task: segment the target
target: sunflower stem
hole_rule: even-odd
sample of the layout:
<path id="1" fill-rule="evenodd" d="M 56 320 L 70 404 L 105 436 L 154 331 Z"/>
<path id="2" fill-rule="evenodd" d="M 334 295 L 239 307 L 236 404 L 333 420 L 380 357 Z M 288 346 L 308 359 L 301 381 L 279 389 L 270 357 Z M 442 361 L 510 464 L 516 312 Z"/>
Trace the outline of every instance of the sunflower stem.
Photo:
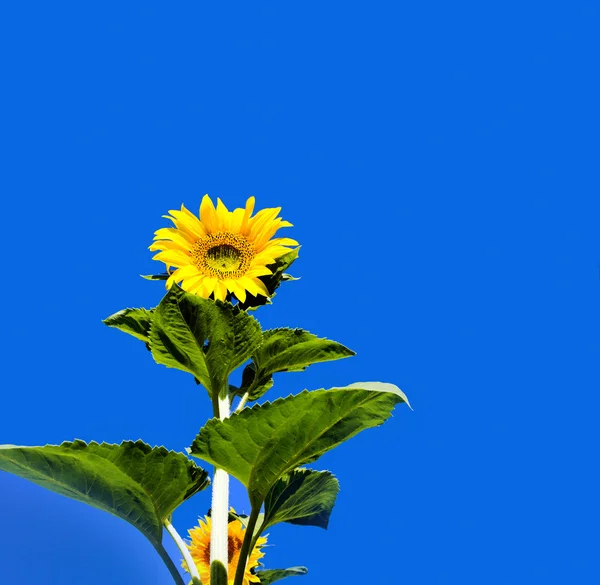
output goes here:
<path id="1" fill-rule="evenodd" d="M 235 411 L 236 413 L 240 411 L 244 408 L 247 401 L 249 397 L 249 392 L 245 392 L 247 393 L 244 393 L 238 405 L 237 406 Z"/>
<path id="2" fill-rule="evenodd" d="M 188 548 L 183 540 L 169 520 L 168 519 L 164 521 L 165 527 L 177 546 L 181 553 L 188 568 L 188 571 L 193 578 L 196 578 L 201 581 L 199 573 Z"/>
<path id="3" fill-rule="evenodd" d="M 165 549 L 161 544 L 153 542 L 155 549 L 158 553 L 165 564 L 170 573 L 174 580 L 177 585 L 186 585 L 177 567 L 172 560 Z"/>
<path id="4" fill-rule="evenodd" d="M 229 500 L 229 474 L 222 469 L 215 467 L 212 485 L 212 506 L 211 511 L 212 527 L 211 532 L 210 555 L 211 563 L 215 561 L 220 561 L 227 570 L 228 566 L 228 522 Z M 215 402 L 215 416 L 218 416 L 222 421 L 230 416 L 230 401 L 227 382 L 225 386 Z"/>
<path id="5" fill-rule="evenodd" d="M 242 585 L 249 554 L 251 551 L 251 544 L 254 539 L 253 535 L 260 512 L 261 505 L 252 508 L 250 516 L 245 531 L 244 538 L 240 553 L 233 585 Z"/>

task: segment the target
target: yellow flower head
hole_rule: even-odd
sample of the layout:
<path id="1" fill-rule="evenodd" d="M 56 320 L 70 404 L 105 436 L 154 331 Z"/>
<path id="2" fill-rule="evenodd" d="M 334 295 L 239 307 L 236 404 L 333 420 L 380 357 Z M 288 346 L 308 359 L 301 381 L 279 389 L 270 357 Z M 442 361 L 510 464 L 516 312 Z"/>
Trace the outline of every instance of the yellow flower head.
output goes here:
<path id="1" fill-rule="evenodd" d="M 193 560 L 198 570 L 203 585 L 210 585 L 210 547 L 211 517 L 199 520 L 199 526 L 188 531 L 191 541 L 188 546 Z M 233 585 L 245 531 L 240 520 L 235 520 L 228 523 L 228 585 Z M 250 555 L 246 567 L 242 584 L 249 585 L 260 582 L 259 577 L 252 574 L 251 570 L 259 565 L 259 561 L 265 554 L 259 549 L 266 544 L 267 538 L 260 537 Z M 184 561 L 183 567 L 187 569 Z"/>
<path id="2" fill-rule="evenodd" d="M 289 238 L 273 238 L 278 229 L 293 225 L 277 217 L 282 208 L 268 208 L 260 211 L 252 217 L 255 201 L 254 196 L 248 199 L 245 207 L 229 211 L 218 198 L 216 209 L 209 196 L 205 194 L 197 217 L 182 205 L 180 210 L 171 210 L 166 217 L 172 221 L 175 227 L 158 229 L 155 233 L 154 242 L 150 247 L 151 251 L 161 250 L 152 259 L 164 262 L 168 272 L 171 267 L 175 268 L 167 280 L 167 288 L 177 281 L 185 291 L 207 298 L 214 294 L 214 299 L 225 300 L 229 291 L 241 302 L 245 302 L 247 292 L 255 296 L 262 295 L 269 298 L 269 291 L 259 277 L 273 274 L 268 266 L 290 251 L 289 246 L 297 246 L 298 242 Z"/>

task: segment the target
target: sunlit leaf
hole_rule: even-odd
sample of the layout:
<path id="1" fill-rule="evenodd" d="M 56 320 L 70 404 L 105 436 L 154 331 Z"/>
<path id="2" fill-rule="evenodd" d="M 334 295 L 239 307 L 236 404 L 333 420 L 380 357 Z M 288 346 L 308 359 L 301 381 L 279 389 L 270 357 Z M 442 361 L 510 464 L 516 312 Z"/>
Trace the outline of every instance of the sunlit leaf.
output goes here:
<path id="1" fill-rule="evenodd" d="M 262 338 L 260 326 L 256 320 L 238 307 L 219 301 L 213 301 L 185 292 L 175 284 L 156 308 L 150 335 L 150 345 L 154 358 L 158 363 L 190 373 L 208 389 L 218 391 L 224 386 L 230 373 L 245 362 L 261 342 Z"/>
<path id="2" fill-rule="evenodd" d="M 256 576 L 260 578 L 260 585 L 268 585 L 285 578 L 292 576 L 300 576 L 308 573 L 308 569 L 305 567 L 299 566 L 297 567 L 293 567 L 286 569 L 264 570 L 256 572 Z"/>
<path id="3" fill-rule="evenodd" d="M 315 460 L 325 453 L 363 430 L 380 425 L 389 417 L 395 405 L 400 402 L 407 402 L 406 396 L 393 384 L 360 383 L 351 387 L 312 391 L 244 409 L 225 420 L 212 419 L 203 427 L 191 446 L 190 454 L 223 469 L 241 481 L 248 489 L 252 506 L 260 506 L 271 489 L 280 478 L 302 464 Z"/>

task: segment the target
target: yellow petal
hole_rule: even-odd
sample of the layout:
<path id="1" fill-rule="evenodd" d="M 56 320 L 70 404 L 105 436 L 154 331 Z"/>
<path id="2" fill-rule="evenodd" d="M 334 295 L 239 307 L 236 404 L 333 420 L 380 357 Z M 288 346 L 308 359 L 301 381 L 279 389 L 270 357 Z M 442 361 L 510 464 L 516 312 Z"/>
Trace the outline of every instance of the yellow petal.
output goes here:
<path id="1" fill-rule="evenodd" d="M 282 208 L 278 207 L 280 208 L 270 208 L 264 209 L 258 212 L 255 217 L 251 219 L 250 224 L 250 230 L 249 235 L 250 239 L 255 239 L 256 237 L 267 223 L 274 220 Z"/>
<path id="2" fill-rule="evenodd" d="M 229 291 L 234 294 L 239 301 L 243 303 L 246 298 L 246 292 L 244 288 L 235 280 L 231 279 L 226 279 L 228 280 L 223 281 Z"/>
<path id="3" fill-rule="evenodd" d="M 252 277 L 251 279 L 258 289 L 262 295 L 266 296 L 267 298 L 270 296 L 268 290 L 263 282 L 259 279 L 255 277 Z"/>
<path id="4" fill-rule="evenodd" d="M 154 231 L 154 240 L 168 240 L 177 241 L 184 245 L 190 246 L 195 242 L 196 238 L 191 237 L 188 233 L 182 231 L 174 228 L 162 228 Z"/>
<path id="5" fill-rule="evenodd" d="M 205 195 L 202 200 L 200 208 L 200 220 L 204 225 L 206 229 L 207 233 L 214 233 L 218 231 L 218 225 L 215 208 L 209 196 Z"/>
<path id="6" fill-rule="evenodd" d="M 298 246 L 299 244 L 296 240 L 289 238 L 276 238 L 269 241 L 270 246 L 271 245 L 275 245 L 274 244 L 282 246 Z"/>
<path id="7" fill-rule="evenodd" d="M 182 204 L 181 208 L 181 212 L 186 216 L 190 223 L 194 225 L 194 229 L 198 229 L 202 236 L 202 237 L 206 235 L 206 231 L 199 218 L 197 217 Z"/>
<path id="8" fill-rule="evenodd" d="M 263 283 L 256 278 L 250 277 L 245 277 L 239 280 L 239 282 L 249 293 L 255 296 L 261 295 L 269 297 L 268 292 L 265 287 Z M 260 285 L 256 283 L 260 281 Z"/>
<path id="9" fill-rule="evenodd" d="M 255 256 L 253 260 L 257 264 L 262 264 L 266 265 L 271 264 L 278 258 L 282 256 L 290 251 L 290 249 L 282 246 L 268 246 L 262 251 Z"/>
<path id="10" fill-rule="evenodd" d="M 160 252 L 153 257 L 153 259 L 163 262 L 167 265 L 178 267 L 185 266 L 190 264 L 190 259 L 188 255 L 181 251 L 177 250 L 168 250 L 166 251 Z"/>
<path id="11" fill-rule="evenodd" d="M 205 275 L 197 272 L 196 274 L 191 274 L 188 276 L 184 277 L 183 284 L 182 282 L 182 287 L 186 286 L 190 287 L 193 286 L 195 287 L 200 284 L 205 279 Z"/>
<path id="12" fill-rule="evenodd" d="M 149 248 L 150 251 L 163 250 L 179 250 L 189 254 L 190 250 L 190 246 L 183 245 L 178 242 L 171 241 L 167 240 L 159 240 L 150 245 Z"/>
<path id="13" fill-rule="evenodd" d="M 244 276 L 253 277 L 257 277 L 261 276 L 272 275 L 273 273 L 271 269 L 264 265 L 251 266 L 246 272 Z"/>
<path id="14" fill-rule="evenodd" d="M 221 281 L 217 281 L 214 292 L 215 299 L 218 300 L 225 301 L 227 294 L 227 289 L 225 285 Z"/>
<path id="15" fill-rule="evenodd" d="M 178 229 L 187 233 L 197 240 L 205 236 L 205 230 L 200 221 L 200 220 L 188 211 L 170 210 L 170 212 L 175 219 L 174 223 Z"/>
<path id="16" fill-rule="evenodd" d="M 198 270 L 195 266 L 191 265 L 187 265 L 177 269 L 177 270 L 173 272 L 167 280 L 167 288 L 170 288 L 174 282 L 180 282 L 188 279 L 199 274 Z"/>
<path id="17" fill-rule="evenodd" d="M 259 232 L 255 234 L 253 244 L 254 248 L 257 252 L 261 251 L 264 247 L 279 229 L 282 221 L 280 218 L 270 222 L 266 223 Z"/>
<path id="18" fill-rule="evenodd" d="M 198 277 L 193 277 L 189 279 L 184 280 L 182 283 L 182 288 L 186 291 L 197 295 L 202 296 L 202 275 Z"/>
<path id="19" fill-rule="evenodd" d="M 227 232 L 230 231 L 229 224 L 230 226 L 230 214 L 226 207 L 222 202 L 220 198 L 217 198 L 216 214 L 218 226 L 218 230 Z"/>
<path id="20" fill-rule="evenodd" d="M 250 218 L 254 209 L 255 203 L 255 198 L 252 196 L 248 198 L 244 211 L 244 214 L 241 226 L 240 231 L 243 235 L 247 235 L 250 225 Z"/>
<path id="21" fill-rule="evenodd" d="M 231 214 L 229 227 L 229 231 L 233 233 L 241 233 L 241 228 L 244 217 L 244 209 L 240 208 L 236 208 Z"/>
<path id="22" fill-rule="evenodd" d="M 202 296 L 207 298 L 213 293 L 218 280 L 216 277 L 206 277 L 202 282 Z"/>

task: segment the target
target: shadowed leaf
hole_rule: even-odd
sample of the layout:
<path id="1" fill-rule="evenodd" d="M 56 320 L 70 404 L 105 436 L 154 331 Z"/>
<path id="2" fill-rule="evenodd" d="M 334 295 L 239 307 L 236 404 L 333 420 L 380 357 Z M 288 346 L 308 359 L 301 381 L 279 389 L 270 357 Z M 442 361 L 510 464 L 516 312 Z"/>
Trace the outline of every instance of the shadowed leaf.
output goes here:
<path id="1" fill-rule="evenodd" d="M 123 443 L 119 445 L 93 442 L 89 444 L 78 440 L 56 446 L 32 447 L 0 446 L 0 469 L 24 478 L 50 490 L 106 511 L 127 521 L 137 528 L 156 545 L 162 542 L 162 523 L 181 503 L 206 487 L 209 482 L 207 473 L 184 455 L 159 447 L 152 448 L 141 441 Z"/>
<path id="2" fill-rule="evenodd" d="M 298 468 L 283 476 L 273 485 L 264 502 L 265 508 L 264 520 L 261 526 L 261 532 L 279 522 L 288 522 L 293 524 L 318 526 L 326 529 L 339 489 L 339 484 L 336 478 L 328 471 L 320 471 Z"/>

